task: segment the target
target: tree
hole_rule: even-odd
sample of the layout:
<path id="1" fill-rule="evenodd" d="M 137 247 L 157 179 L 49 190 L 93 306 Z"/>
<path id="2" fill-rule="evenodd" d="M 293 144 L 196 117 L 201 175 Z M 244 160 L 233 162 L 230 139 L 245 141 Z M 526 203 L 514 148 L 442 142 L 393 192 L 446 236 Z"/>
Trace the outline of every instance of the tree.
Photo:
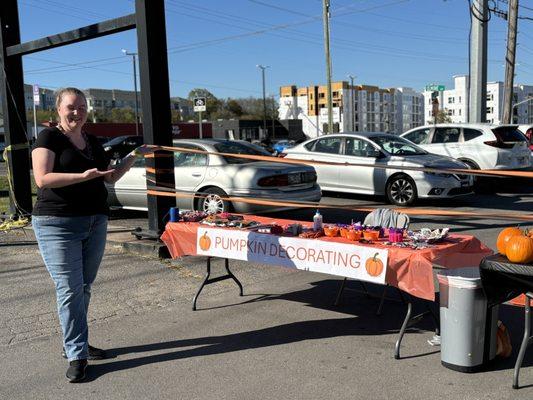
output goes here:
<path id="1" fill-rule="evenodd" d="M 228 98 L 226 103 L 226 107 L 229 112 L 238 117 L 241 117 L 244 113 L 244 111 L 242 107 L 237 100 Z"/>
<path id="2" fill-rule="evenodd" d="M 199 88 L 195 88 L 189 92 L 188 97 L 192 105 L 194 98 L 201 97 L 206 97 L 206 112 L 202 112 L 202 117 L 205 117 L 207 119 L 212 119 L 211 114 L 215 114 L 218 110 L 220 106 L 220 101 L 210 92 L 206 89 Z"/>
<path id="3" fill-rule="evenodd" d="M 452 121 L 451 117 L 448 114 L 448 110 L 446 109 L 442 110 L 439 110 L 436 117 L 436 123 L 434 120 L 430 120 L 426 122 L 429 124 L 438 123 L 451 123 Z"/>
<path id="4" fill-rule="evenodd" d="M 110 122 L 125 123 L 135 123 L 135 117 L 134 110 L 133 110 L 129 108 L 113 108 L 111 111 Z"/>

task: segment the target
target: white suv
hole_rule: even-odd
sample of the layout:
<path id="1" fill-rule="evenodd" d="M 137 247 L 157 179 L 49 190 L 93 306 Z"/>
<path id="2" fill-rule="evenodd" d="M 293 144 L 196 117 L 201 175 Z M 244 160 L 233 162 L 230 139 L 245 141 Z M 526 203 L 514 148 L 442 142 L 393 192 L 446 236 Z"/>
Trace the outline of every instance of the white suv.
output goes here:
<path id="1" fill-rule="evenodd" d="M 474 169 L 490 169 L 509 170 L 526 169 L 530 168 L 532 162 L 527 139 L 522 132 L 517 129 L 517 125 L 471 124 L 465 123 L 461 124 L 444 124 L 428 125 L 412 129 L 400 135 L 432 153 L 449 156 L 460 160 L 467 164 Z"/>

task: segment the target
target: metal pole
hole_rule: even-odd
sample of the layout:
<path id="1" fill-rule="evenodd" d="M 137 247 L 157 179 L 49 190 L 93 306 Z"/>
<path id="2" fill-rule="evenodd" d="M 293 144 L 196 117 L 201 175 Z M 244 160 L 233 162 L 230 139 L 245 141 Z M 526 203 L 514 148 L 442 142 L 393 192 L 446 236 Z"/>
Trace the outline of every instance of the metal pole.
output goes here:
<path id="1" fill-rule="evenodd" d="M 136 53 L 134 53 L 133 55 L 132 53 L 133 67 L 133 73 L 135 97 L 135 122 L 136 134 L 138 137 L 139 133 L 139 114 L 138 110 L 139 106 L 138 99 L 137 78 L 136 65 Z"/>
<path id="2" fill-rule="evenodd" d="M 505 125 L 511 123 L 512 119 L 512 112 L 513 90 L 515 65 L 517 26 L 518 16 L 518 0 L 509 0 L 508 21 L 507 44 L 505 71 L 504 96 L 503 107 L 503 116 L 502 121 Z"/>
<path id="3" fill-rule="evenodd" d="M 533 100 L 533 97 L 527 97 L 527 98 L 523 100 L 512 105 L 512 110 L 520 105 L 528 102 L 532 100 Z M 512 115 L 512 112 L 511 113 Z"/>
<path id="4" fill-rule="evenodd" d="M 13 145 L 13 149 L 7 153 L 9 167 L 12 174 L 13 191 L 14 199 L 23 212 L 31 213 L 32 209 L 29 152 L 27 146 L 28 138 L 26 134 L 26 120 L 22 60 L 22 55 L 7 55 L 7 47 L 20 45 L 20 33 L 17 0 L 3 0 L 0 9 L 0 66 L 2 73 L 0 80 L 0 96 L 3 100 L 2 102 L 3 120 L 6 146 Z M 10 213 L 15 215 L 19 213 L 12 199 L 10 199 Z"/>
<path id="5" fill-rule="evenodd" d="M 324 36 L 325 53 L 326 63 L 327 87 L 327 98 L 328 120 L 328 133 L 333 133 L 333 120 L 332 99 L 331 76 L 331 69 L 330 46 L 329 16 L 330 18 L 329 10 L 330 4 L 329 0 L 323 0 L 323 14 Z"/>
<path id="6" fill-rule="evenodd" d="M 143 122 L 143 136 L 145 144 L 156 144 L 162 146 L 172 146 L 172 131 L 168 66 L 164 0 L 135 0 L 140 86 L 143 95 L 140 99 Z M 156 157 L 146 157 L 146 184 L 149 191 L 157 187 L 175 187 L 173 154 L 169 151 L 156 151 Z M 171 207 L 176 207 L 176 198 L 147 194 L 148 206 L 148 230 L 140 237 L 158 239 L 165 227 L 165 217 Z"/>
<path id="7" fill-rule="evenodd" d="M 275 137 L 275 126 L 276 114 L 275 99 L 273 94 L 272 96 L 272 112 L 273 110 L 272 117 L 272 134 L 271 139 L 273 140 Z"/>
<path id="8" fill-rule="evenodd" d="M 133 74 L 134 89 L 135 97 L 135 106 L 134 110 L 135 114 L 135 123 L 136 135 L 139 135 L 139 115 L 138 108 L 139 110 L 138 94 L 137 83 L 136 60 L 136 56 L 139 54 L 135 52 L 128 52 L 127 50 L 123 49 L 122 48 L 122 52 L 126 55 L 128 55 L 132 56 Z"/>
<path id="9" fill-rule="evenodd" d="M 265 137 L 268 136 L 267 132 L 266 114 L 267 116 L 266 96 L 265 75 L 265 69 L 269 67 L 270 66 L 258 65 L 256 66 L 261 69 L 262 73 L 262 84 L 263 104 L 263 134 Z"/>
<path id="10" fill-rule="evenodd" d="M 355 76 L 349 75 L 347 76 L 350 78 L 351 86 L 352 103 L 351 112 L 351 121 L 352 127 L 351 125 L 351 130 L 353 131 L 357 130 L 355 128 L 356 123 L 355 120 L 355 93 L 354 82 Z"/>
<path id="11" fill-rule="evenodd" d="M 199 138 L 201 139 L 203 138 L 202 123 L 202 113 L 203 112 L 199 111 Z"/>
<path id="12" fill-rule="evenodd" d="M 265 83 L 265 68 L 262 68 L 262 82 L 263 102 L 263 106 L 264 110 L 263 117 L 263 121 L 264 135 L 267 136 L 266 117 L 267 112 L 266 105 Z"/>
<path id="13" fill-rule="evenodd" d="M 486 96 L 487 74 L 487 38 L 488 16 L 488 0 L 473 0 L 471 8 L 472 20 L 470 46 L 470 66 L 469 111 L 469 122 L 473 123 L 486 122 Z"/>
<path id="14" fill-rule="evenodd" d="M 36 109 L 35 100 L 33 103 L 33 110 L 34 128 L 34 138 L 37 138 L 37 122 L 36 113 Z"/>

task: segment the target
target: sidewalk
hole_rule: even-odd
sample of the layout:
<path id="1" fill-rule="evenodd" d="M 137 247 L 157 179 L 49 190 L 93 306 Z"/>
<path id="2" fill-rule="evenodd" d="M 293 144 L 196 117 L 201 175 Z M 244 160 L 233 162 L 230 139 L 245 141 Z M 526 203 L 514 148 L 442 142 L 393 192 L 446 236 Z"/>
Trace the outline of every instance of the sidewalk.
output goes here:
<path id="1" fill-rule="evenodd" d="M 522 330 L 522 310 L 507 308 L 502 318 L 512 333 L 514 351 L 511 359 L 499 362 L 495 370 L 474 374 L 463 374 L 441 367 L 439 349 L 425 342 L 433 336 L 431 320 L 425 320 L 403 339 L 401 361 L 393 358 L 394 342 L 406 309 L 401 303 L 387 302 L 382 317 L 374 316 L 378 301 L 347 290 L 339 307 L 332 306 L 340 279 L 326 275 L 233 261 L 232 270 L 244 285 L 244 297 L 238 297 L 238 288 L 229 280 L 206 286 L 198 302 L 198 312 L 191 311 L 192 299 L 205 272 L 202 257 L 174 261 L 129 255 L 113 242 L 109 242 L 99 276 L 94 286 L 90 318 L 91 343 L 110 350 L 113 359 L 91 362 L 88 383 L 69 384 L 64 377 L 67 363 L 60 355 L 61 341 L 58 328 L 53 287 L 30 235 L 10 237 L 9 245 L 1 236 L 0 249 L 0 399 L 65 399 L 69 398 L 106 399 L 384 399 L 532 399 L 533 386 L 516 391 L 511 388 L 512 370 Z M 521 371 L 521 385 L 533 385 L 533 351 L 529 351 Z M 214 262 L 215 273 L 223 269 L 220 262 Z M 110 224 L 113 229 L 122 228 L 115 223 Z"/>

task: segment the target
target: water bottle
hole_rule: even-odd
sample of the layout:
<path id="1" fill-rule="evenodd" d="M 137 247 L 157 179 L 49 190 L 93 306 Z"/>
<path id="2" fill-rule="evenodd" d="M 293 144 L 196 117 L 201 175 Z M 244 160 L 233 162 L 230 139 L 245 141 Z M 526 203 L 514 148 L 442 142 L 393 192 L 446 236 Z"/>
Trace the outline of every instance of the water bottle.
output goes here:
<path id="1" fill-rule="evenodd" d="M 322 216 L 319 211 L 318 209 L 316 212 L 316 213 L 313 218 L 313 229 L 314 231 L 318 231 L 322 229 L 323 227 L 323 221 Z"/>
<path id="2" fill-rule="evenodd" d="M 180 218 L 179 212 L 179 208 L 175 207 L 171 207 L 169 211 L 170 215 L 170 222 L 178 222 Z"/>

